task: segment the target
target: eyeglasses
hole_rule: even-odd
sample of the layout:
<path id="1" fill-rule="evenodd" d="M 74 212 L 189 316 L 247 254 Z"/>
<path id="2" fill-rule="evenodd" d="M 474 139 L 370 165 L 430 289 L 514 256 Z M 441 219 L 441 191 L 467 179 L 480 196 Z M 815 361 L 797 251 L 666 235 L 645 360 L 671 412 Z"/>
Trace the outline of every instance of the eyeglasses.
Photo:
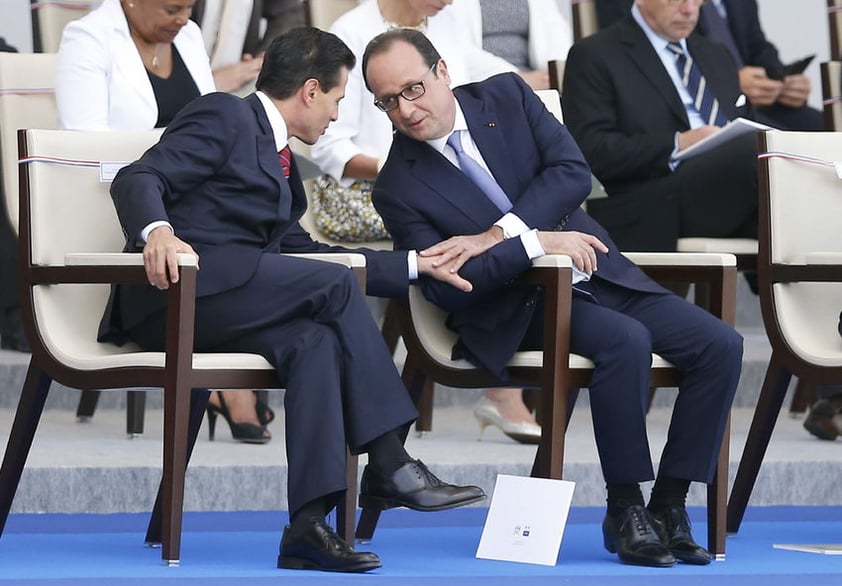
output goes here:
<path id="1" fill-rule="evenodd" d="M 416 100 L 425 94 L 425 80 L 436 67 L 437 63 L 432 65 L 422 78 L 418 81 L 403 88 L 399 93 L 379 98 L 374 100 L 374 105 L 383 112 L 390 112 L 398 107 L 398 98 L 401 97 L 408 101 L 412 101 Z"/>
<path id="2" fill-rule="evenodd" d="M 667 4 L 671 6 L 675 6 L 682 5 L 687 3 L 692 0 L 666 0 Z M 698 6 L 702 6 L 706 4 L 708 0 L 694 0 L 694 3 Z"/>

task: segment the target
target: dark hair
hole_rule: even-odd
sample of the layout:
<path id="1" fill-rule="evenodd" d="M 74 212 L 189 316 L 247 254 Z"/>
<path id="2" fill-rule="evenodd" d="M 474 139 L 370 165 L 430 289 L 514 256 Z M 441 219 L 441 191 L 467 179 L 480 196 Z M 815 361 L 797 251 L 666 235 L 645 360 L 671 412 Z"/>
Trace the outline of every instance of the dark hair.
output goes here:
<path id="1" fill-rule="evenodd" d="M 427 37 L 422 33 L 414 29 L 404 28 L 394 28 L 378 35 L 371 40 L 366 47 L 362 61 L 362 72 L 366 87 L 371 91 L 367 77 L 367 68 L 369 60 L 374 56 L 386 52 L 397 42 L 405 42 L 415 47 L 430 69 L 441 60 L 441 56 Z"/>
<path id="2" fill-rule="evenodd" d="M 319 82 L 322 92 L 327 93 L 339 83 L 339 73 L 342 67 L 352 69 L 357 61 L 354 54 L 339 38 L 332 34 L 313 27 L 298 27 L 290 30 L 274 39 L 266 51 L 260 73 L 256 83 L 256 88 L 274 99 L 284 99 L 294 94 L 304 83 L 307 79 L 315 79 Z"/>

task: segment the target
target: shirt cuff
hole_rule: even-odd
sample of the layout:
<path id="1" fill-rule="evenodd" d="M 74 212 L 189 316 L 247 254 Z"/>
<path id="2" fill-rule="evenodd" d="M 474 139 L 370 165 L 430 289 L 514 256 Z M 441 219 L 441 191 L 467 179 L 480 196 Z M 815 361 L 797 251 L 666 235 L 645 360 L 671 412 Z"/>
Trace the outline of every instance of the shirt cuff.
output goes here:
<path id="1" fill-rule="evenodd" d="M 408 274 L 408 278 L 410 282 L 418 279 L 418 271 L 417 254 L 415 250 L 409 250 L 407 256 Z"/>
<path id="2" fill-rule="evenodd" d="M 531 230 L 518 216 L 510 212 L 499 219 L 494 225 L 499 226 L 502 230 L 505 239 L 513 238 Z"/>
<path id="3" fill-rule="evenodd" d="M 544 256 L 546 254 L 539 241 L 537 228 L 522 233 L 520 236 L 521 241 L 524 247 L 525 252 L 530 260 Z"/>
<path id="4" fill-rule="evenodd" d="M 162 226 L 167 226 L 174 234 L 174 230 L 170 223 L 166 221 L 154 221 L 146 226 L 141 232 L 141 237 L 144 243 L 146 243 L 148 239 L 149 233 L 156 228 Z"/>

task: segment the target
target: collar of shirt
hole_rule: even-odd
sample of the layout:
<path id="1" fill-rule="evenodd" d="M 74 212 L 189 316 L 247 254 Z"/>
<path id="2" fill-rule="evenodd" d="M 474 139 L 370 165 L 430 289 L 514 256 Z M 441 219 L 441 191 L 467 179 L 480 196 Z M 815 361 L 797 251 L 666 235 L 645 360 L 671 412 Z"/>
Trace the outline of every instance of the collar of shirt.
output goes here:
<path id="1" fill-rule="evenodd" d="M 286 123 L 277 107 L 271 99 L 264 93 L 259 90 L 255 92 L 266 112 L 276 143 L 276 150 L 279 151 L 288 145 L 289 140 L 287 127 Z"/>
<path id="2" fill-rule="evenodd" d="M 428 144 L 437 151 L 441 153 L 450 160 L 456 161 L 454 152 L 454 156 L 448 156 L 448 153 L 452 153 L 452 149 L 445 150 L 450 135 L 457 131 L 468 130 L 467 123 L 458 101 L 454 95 L 455 109 L 455 115 L 454 126 L 451 132 L 445 136 L 427 141 Z"/>
<path id="3" fill-rule="evenodd" d="M 439 152 L 455 166 L 459 169 L 458 159 L 454 150 L 447 145 L 447 141 L 454 132 L 461 131 L 467 131 L 461 137 L 462 146 L 465 153 L 469 156 L 488 172 L 493 176 L 479 149 L 471 136 L 465 116 L 458 101 L 454 96 L 455 106 L 455 115 L 454 126 L 451 133 L 439 138 L 426 141 L 430 146 Z"/>

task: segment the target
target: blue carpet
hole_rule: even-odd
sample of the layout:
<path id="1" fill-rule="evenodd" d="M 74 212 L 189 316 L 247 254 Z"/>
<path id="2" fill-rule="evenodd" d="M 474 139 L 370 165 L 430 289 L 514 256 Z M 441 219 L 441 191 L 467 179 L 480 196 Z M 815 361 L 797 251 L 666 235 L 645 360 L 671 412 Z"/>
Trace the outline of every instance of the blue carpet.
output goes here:
<path id="1" fill-rule="evenodd" d="M 276 570 L 277 545 L 286 515 L 279 512 L 185 513 L 181 567 L 167 568 L 161 564 L 160 550 L 145 548 L 142 543 L 147 516 L 139 514 L 99 515 L 12 515 L 0 544 L 0 584 L 68 586 L 200 584 L 213 586 L 227 584 L 349 584 L 408 585 L 481 584 L 485 586 L 509 586 L 517 580 L 518 586 L 584 584 L 616 586 L 717 585 L 766 586 L 813 583 L 842 584 L 842 557 L 772 549 L 773 543 L 842 543 L 842 507 L 758 507 L 749 509 L 739 535 L 728 538 L 727 560 L 706 567 L 680 566 L 664 569 L 640 568 L 623 565 L 601 547 L 601 508 L 573 508 L 556 567 L 478 560 L 474 556 L 487 510 L 463 509 L 445 513 L 427 514 L 398 510 L 385 512 L 372 544 L 357 549 L 370 548 L 382 557 L 384 568 L 364 576 Z M 705 534 L 704 509 L 693 509 L 694 533 L 701 540 Z"/>

